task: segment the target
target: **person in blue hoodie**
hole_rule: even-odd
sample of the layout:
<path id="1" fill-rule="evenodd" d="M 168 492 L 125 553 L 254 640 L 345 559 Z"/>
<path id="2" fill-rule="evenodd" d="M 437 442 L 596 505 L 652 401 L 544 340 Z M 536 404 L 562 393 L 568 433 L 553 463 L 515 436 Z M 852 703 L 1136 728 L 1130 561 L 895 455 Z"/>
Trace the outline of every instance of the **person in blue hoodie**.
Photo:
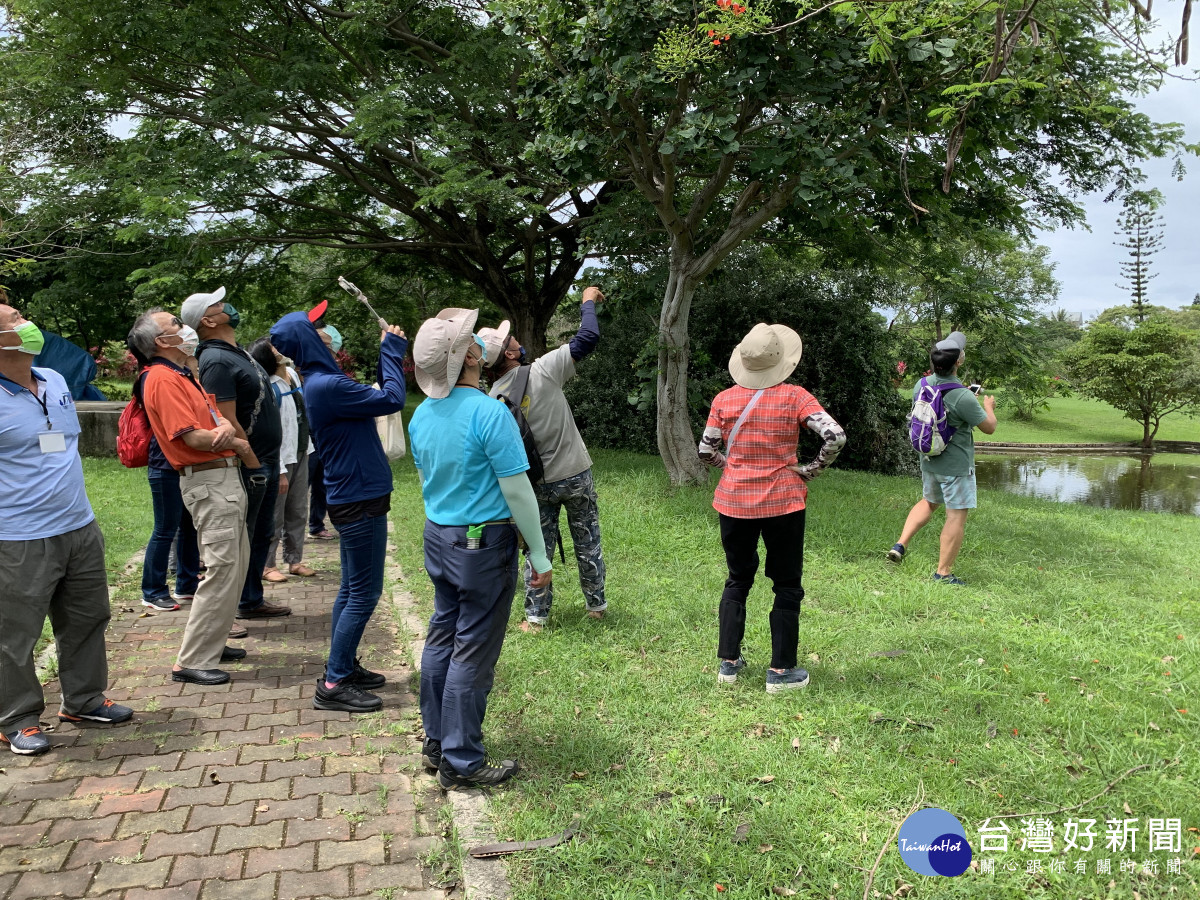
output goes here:
<path id="1" fill-rule="evenodd" d="M 303 379 L 311 437 L 323 464 L 329 515 L 340 534 L 341 583 L 332 613 L 331 647 L 324 676 L 318 679 L 314 708 L 367 713 L 381 708 L 383 700 L 369 691 L 385 684 L 384 676 L 361 667 L 356 654 L 360 639 L 382 593 L 387 533 L 387 517 L 393 485 L 391 468 L 378 437 L 374 418 L 396 412 L 404 408 L 406 396 L 403 362 L 408 343 L 401 328 L 393 326 L 382 332 L 378 376 L 379 389 L 361 384 L 343 373 L 305 312 L 285 314 L 270 330 L 271 345 L 294 361 Z"/>

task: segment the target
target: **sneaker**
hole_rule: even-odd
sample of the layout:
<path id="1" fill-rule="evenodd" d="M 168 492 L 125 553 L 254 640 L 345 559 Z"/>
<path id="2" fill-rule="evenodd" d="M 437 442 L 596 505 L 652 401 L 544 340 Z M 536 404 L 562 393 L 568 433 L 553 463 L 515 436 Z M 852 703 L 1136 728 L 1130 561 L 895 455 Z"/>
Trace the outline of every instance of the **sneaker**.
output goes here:
<path id="1" fill-rule="evenodd" d="M 220 662 L 229 662 L 238 661 L 246 658 L 247 654 L 247 649 L 227 646 L 224 647 L 220 657 Z"/>
<path id="2" fill-rule="evenodd" d="M 37 755 L 51 750 L 51 744 L 39 727 L 34 726 L 16 730 L 0 735 L 0 741 L 9 745 L 12 752 L 19 755 Z"/>
<path id="3" fill-rule="evenodd" d="M 325 688 L 325 681 L 322 676 L 318 681 L 313 703 L 314 709 L 344 711 L 354 713 L 367 713 L 376 711 L 382 708 L 383 703 L 381 698 L 364 690 L 359 686 L 348 679 L 341 681 L 332 688 Z"/>
<path id="4" fill-rule="evenodd" d="M 809 674 L 804 668 L 794 667 L 779 673 L 768 668 L 766 678 L 766 691 L 771 694 L 791 689 L 804 688 L 809 682 Z"/>
<path id="5" fill-rule="evenodd" d="M 171 598 L 177 601 L 189 601 L 193 600 L 195 596 L 194 592 L 190 593 L 176 591 L 172 591 Z"/>
<path id="6" fill-rule="evenodd" d="M 425 768 L 431 772 L 439 770 L 442 760 L 442 753 L 440 741 L 430 739 L 426 738 L 423 742 L 421 758 Z"/>
<path id="7" fill-rule="evenodd" d="M 726 660 L 721 660 L 717 681 L 722 684 L 732 684 L 736 683 L 740 671 L 746 667 L 746 661 L 741 656 L 734 662 L 730 662 Z"/>
<path id="8" fill-rule="evenodd" d="M 169 597 L 157 597 L 153 598 L 143 598 L 141 605 L 154 609 L 162 611 L 174 611 L 180 608 L 179 604 L 173 599 Z"/>
<path id="9" fill-rule="evenodd" d="M 459 788 L 475 788 L 496 786 L 510 779 L 519 771 L 519 764 L 513 760 L 504 760 L 497 766 L 483 765 L 467 776 L 456 772 L 443 757 L 439 766 L 438 777 L 440 786 L 447 791 Z"/>
<path id="10" fill-rule="evenodd" d="M 952 585 L 965 586 L 966 582 L 956 576 L 952 573 L 947 575 L 941 575 L 936 572 L 932 574 L 932 580 L 939 583 Z"/>
<path id="11" fill-rule="evenodd" d="M 115 724 L 127 721 L 133 717 L 134 710 L 105 699 L 101 705 L 89 712 L 72 715 L 60 710 L 58 714 L 58 719 L 63 722 L 78 722 L 86 720 L 108 724 Z"/>
<path id="12" fill-rule="evenodd" d="M 387 680 L 384 675 L 368 670 L 361 666 L 359 659 L 356 656 L 354 670 L 345 680 L 367 690 L 377 689 L 385 685 Z"/>
<path id="13" fill-rule="evenodd" d="M 886 554 L 888 560 L 897 564 L 902 563 L 906 552 L 905 546 L 897 542 Z"/>

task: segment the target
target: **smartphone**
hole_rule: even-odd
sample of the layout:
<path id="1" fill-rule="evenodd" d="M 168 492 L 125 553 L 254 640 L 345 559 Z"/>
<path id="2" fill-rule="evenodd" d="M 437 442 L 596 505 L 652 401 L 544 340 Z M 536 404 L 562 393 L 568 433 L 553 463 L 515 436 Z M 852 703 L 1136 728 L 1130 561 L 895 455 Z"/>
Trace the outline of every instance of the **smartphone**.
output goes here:
<path id="1" fill-rule="evenodd" d="M 981 384 L 976 383 L 974 384 L 970 384 L 968 388 L 973 394 L 978 395 L 982 388 Z"/>

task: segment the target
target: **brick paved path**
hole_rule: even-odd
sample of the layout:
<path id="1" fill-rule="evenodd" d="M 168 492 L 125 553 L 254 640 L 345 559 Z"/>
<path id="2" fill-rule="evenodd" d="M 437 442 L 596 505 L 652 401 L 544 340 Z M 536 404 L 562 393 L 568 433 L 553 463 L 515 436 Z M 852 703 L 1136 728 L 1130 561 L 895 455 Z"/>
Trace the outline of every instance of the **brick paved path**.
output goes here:
<path id="1" fill-rule="evenodd" d="M 436 794 L 428 777 L 419 774 L 418 710 L 403 652 L 394 637 L 386 592 L 362 642 L 363 663 L 389 676 L 383 711 L 369 717 L 313 710 L 311 701 L 328 645 L 330 609 L 337 589 L 337 543 L 312 545 L 307 558 L 322 574 L 269 588 L 268 598 L 291 604 L 292 617 L 248 622 L 247 661 L 222 666 L 233 674 L 229 684 L 208 688 L 171 682 L 169 676 L 187 610 L 142 616 L 143 606 L 117 605 L 109 634 L 110 698 L 136 708 L 134 721 L 117 727 L 55 727 L 52 752 L 29 760 L 3 751 L 0 769 L 0 900 L 48 897 L 197 900 L 297 900 L 317 897 L 432 900 L 444 894 L 431 888 L 420 861 L 435 845 Z M 60 696 L 57 680 L 48 683 L 44 726 L 54 722 Z"/>

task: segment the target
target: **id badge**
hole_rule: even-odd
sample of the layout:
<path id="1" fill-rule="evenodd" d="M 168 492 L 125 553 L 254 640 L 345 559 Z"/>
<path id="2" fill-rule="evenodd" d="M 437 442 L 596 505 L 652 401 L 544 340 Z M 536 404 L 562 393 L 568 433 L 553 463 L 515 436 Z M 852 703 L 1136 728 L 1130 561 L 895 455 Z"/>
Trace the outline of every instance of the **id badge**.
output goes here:
<path id="1" fill-rule="evenodd" d="M 65 452 L 66 448 L 65 433 L 51 431 L 38 434 L 41 452 L 44 454 L 50 453 Z"/>

